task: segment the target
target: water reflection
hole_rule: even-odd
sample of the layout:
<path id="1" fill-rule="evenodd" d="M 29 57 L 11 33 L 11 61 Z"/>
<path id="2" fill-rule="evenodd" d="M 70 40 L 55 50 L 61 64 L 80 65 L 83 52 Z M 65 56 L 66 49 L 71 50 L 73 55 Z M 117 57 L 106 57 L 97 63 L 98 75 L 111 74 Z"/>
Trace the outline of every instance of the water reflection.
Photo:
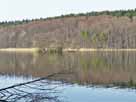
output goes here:
<path id="1" fill-rule="evenodd" d="M 43 54 L 39 55 L 25 54 L 1 53 L 0 56 L 0 71 L 1 75 L 18 76 L 29 77 L 31 76 L 36 78 L 37 77 L 43 77 L 50 74 L 63 71 L 67 72 L 71 72 L 74 74 L 65 75 L 61 75 L 57 77 L 53 78 L 56 80 L 64 80 L 71 83 L 76 83 L 84 85 L 95 84 L 99 84 L 108 86 L 107 87 L 112 84 L 117 85 L 124 87 L 136 87 L 136 53 L 134 52 L 119 52 L 113 53 L 109 52 L 99 53 L 95 52 L 93 53 L 64 53 L 63 55 L 53 54 Z"/>
<path id="2" fill-rule="evenodd" d="M 50 75 L 50 74 L 60 72 L 64 72 L 68 74 L 60 74 L 54 77 L 48 78 L 48 82 L 55 82 L 55 81 L 71 83 L 71 85 L 63 84 L 55 84 L 57 86 L 57 90 L 63 89 L 65 89 L 66 90 L 61 90 L 61 94 L 57 94 L 57 96 L 63 96 L 65 97 L 64 102 L 83 102 L 85 98 L 87 100 L 84 102 L 91 102 L 89 101 L 98 102 L 102 101 L 104 102 L 108 102 L 112 100 L 117 102 L 123 101 L 124 102 L 135 102 L 136 98 L 135 90 L 136 86 L 136 52 L 93 52 L 89 53 L 63 53 L 62 55 L 56 54 L 33 54 L 5 53 L 0 53 L 0 89 L 16 84 L 33 80 Z M 37 92 L 41 92 L 41 96 L 35 96 L 35 92 L 33 89 L 34 96 L 32 97 L 39 97 L 36 99 L 44 97 L 47 91 L 44 90 L 43 92 L 39 91 L 35 91 Z M 18 88 L 24 91 L 28 90 L 27 91 L 31 92 L 32 90 L 25 87 L 22 88 Z M 32 95 L 27 95 L 27 98 L 31 99 Z M 46 90 L 48 85 L 44 84 L 45 88 Z M 50 83 L 49 87 L 48 88 L 53 85 L 54 86 L 55 85 Z M 22 98 L 21 102 L 25 102 Z M 8 91 L 15 91 L 15 89 L 11 90 Z M 125 97 L 128 96 L 130 97 Z"/>
<path id="3" fill-rule="evenodd" d="M 7 87 L 0 89 L 0 102 L 2 101 L 3 102 L 62 102 L 61 92 L 62 90 L 62 84 L 61 82 L 53 81 L 46 80 L 46 78 L 41 78 L 37 79 L 30 81 L 22 83 L 17 84 Z"/>
<path id="4" fill-rule="evenodd" d="M 136 100 L 136 94 L 135 90 L 127 89 L 118 89 L 117 87 L 109 88 L 105 88 L 101 86 L 84 86 L 75 84 L 71 84 L 63 83 L 59 81 L 55 81 L 47 80 L 46 79 L 44 80 L 36 81 L 36 82 L 28 84 L 24 84 L 23 86 L 18 86 L 13 88 L 9 88 L 6 92 L 5 90 L 0 91 L 0 100 L 6 100 L 1 102 L 7 102 L 5 101 L 12 102 L 135 102 Z M 5 96 L 4 97 L 1 93 L 5 94 Z M 22 78 L 18 78 L 18 80 L 20 79 Z M 12 78 L 11 79 L 12 81 Z M 9 96 L 11 97 L 8 97 Z"/>

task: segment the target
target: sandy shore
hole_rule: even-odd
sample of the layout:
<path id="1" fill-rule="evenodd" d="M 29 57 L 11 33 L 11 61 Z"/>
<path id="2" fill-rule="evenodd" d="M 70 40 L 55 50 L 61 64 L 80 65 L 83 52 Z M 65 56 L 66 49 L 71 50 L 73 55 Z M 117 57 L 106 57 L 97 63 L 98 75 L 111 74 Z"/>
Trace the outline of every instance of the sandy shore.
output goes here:
<path id="1" fill-rule="evenodd" d="M 136 51 L 136 49 L 100 49 L 86 48 L 73 49 L 71 48 L 66 48 L 61 50 L 63 51 L 61 52 L 89 52 L 100 51 L 104 51 L 102 52 L 106 51 L 105 52 L 111 51 L 109 52 L 116 51 Z M 46 52 L 50 51 L 51 48 L 45 48 L 43 49 L 39 48 L 2 48 L 1 47 L 0 52 L 23 52 L 21 53 L 25 52 L 29 53 L 30 51 L 30 53 L 37 52 L 41 51 Z M 54 50 L 58 50 L 56 49 L 58 48 L 54 49 Z M 46 49 L 47 50 L 43 50 L 45 49 Z"/>
<path id="2" fill-rule="evenodd" d="M 33 52 L 37 52 L 41 50 L 38 48 L 2 48 L 1 47 L 0 52 L 28 52 L 32 53 Z"/>

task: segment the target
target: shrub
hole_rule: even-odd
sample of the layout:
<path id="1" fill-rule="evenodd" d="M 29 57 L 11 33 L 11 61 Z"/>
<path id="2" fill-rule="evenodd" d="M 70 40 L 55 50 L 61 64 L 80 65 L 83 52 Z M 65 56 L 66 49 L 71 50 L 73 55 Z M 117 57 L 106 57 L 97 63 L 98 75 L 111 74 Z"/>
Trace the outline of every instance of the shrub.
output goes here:
<path id="1" fill-rule="evenodd" d="M 89 36 L 89 32 L 87 31 L 82 31 L 81 34 L 83 38 L 88 38 Z"/>

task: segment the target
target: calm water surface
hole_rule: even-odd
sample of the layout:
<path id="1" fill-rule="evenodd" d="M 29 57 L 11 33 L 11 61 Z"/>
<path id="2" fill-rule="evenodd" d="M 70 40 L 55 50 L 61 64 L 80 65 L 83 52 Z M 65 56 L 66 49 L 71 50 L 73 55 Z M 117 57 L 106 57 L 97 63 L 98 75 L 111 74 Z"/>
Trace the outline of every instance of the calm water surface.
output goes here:
<path id="1" fill-rule="evenodd" d="M 53 54 L 30 54 L 4 53 L 0 53 L 0 89 L 20 83 L 22 83 L 41 78 L 49 75 L 54 73 L 61 72 L 61 74 L 58 74 L 46 79 L 38 81 L 26 86 L 20 86 L 14 89 L 14 88 L 9 89 L 6 91 L 0 91 L 1 99 L 6 99 L 7 97 L 2 97 L 1 93 L 5 93 L 7 96 L 9 95 L 8 91 L 11 93 L 18 93 L 23 96 L 25 92 L 34 93 L 35 97 L 24 97 L 24 99 L 18 98 L 17 102 L 28 102 L 29 99 L 33 98 L 38 99 L 39 102 L 55 102 L 59 101 L 66 102 L 136 102 L 136 52 L 118 52 L 114 53 L 108 52 L 92 52 L 90 53 L 75 53 Z M 44 99 L 46 100 L 42 101 L 42 96 L 47 96 L 54 99 L 50 100 Z M 9 101 L 14 101 L 14 94 L 11 98 L 7 99 Z M 20 92 L 19 90 L 23 90 L 24 92 Z M 56 98 L 57 95 L 57 100 Z"/>

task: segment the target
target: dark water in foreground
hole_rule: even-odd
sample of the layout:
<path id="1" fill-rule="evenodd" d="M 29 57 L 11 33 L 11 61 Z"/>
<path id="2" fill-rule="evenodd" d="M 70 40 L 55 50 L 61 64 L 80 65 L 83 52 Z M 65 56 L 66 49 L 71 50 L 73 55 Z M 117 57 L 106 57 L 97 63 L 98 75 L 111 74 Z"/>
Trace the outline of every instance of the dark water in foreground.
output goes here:
<path id="1" fill-rule="evenodd" d="M 19 86 L 5 90 L 0 90 L 0 96 L 2 100 L 7 100 L 12 102 L 16 101 L 17 102 L 31 102 L 33 99 L 33 102 L 59 102 L 57 101 L 64 102 L 136 102 L 136 52 L 115 52 L 117 53 L 109 52 L 94 52 L 89 53 L 65 53 L 61 55 L 55 54 L 26 54 L 4 53 L 0 53 L 0 89 L 17 84 L 18 83 L 22 83 L 41 78 L 49 75 L 54 73 L 61 72 L 61 74 L 58 74 L 46 79 L 44 79 L 25 85 Z M 2 96 L 4 92 L 5 96 Z"/>

